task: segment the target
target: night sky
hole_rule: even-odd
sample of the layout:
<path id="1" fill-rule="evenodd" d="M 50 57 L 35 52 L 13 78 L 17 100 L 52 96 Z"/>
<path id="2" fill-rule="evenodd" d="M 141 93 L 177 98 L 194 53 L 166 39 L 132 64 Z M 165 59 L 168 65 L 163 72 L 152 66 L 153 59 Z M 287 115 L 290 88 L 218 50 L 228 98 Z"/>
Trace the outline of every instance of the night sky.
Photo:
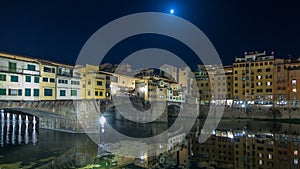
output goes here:
<path id="1" fill-rule="evenodd" d="M 118 0 L 100 1 L 93 1 L 4 1 L 0 1 L 0 50 L 6 52 L 30 56 L 70 64 L 74 64 L 79 53 L 83 45 L 94 32 L 109 22 L 122 16 L 139 12 L 161 12 L 168 13 L 172 7 L 175 11 L 175 15 L 183 18 L 196 25 L 204 32 L 214 45 L 222 60 L 224 65 L 231 64 L 235 57 L 240 57 L 247 51 L 274 51 L 276 57 L 300 56 L 300 4 L 295 1 L 255 0 L 248 1 L 238 0 L 229 1 L 225 0 L 214 1 L 204 0 L 187 1 L 187 0 L 178 1 L 174 0 L 132 0 L 124 1 Z M 126 39 L 115 46 L 105 57 L 105 62 L 118 63 L 127 55 L 141 49 L 152 47 L 156 47 L 168 50 L 173 52 L 189 63 L 194 63 L 199 62 L 193 52 L 184 45 L 174 39 L 157 35 L 136 36 Z"/>

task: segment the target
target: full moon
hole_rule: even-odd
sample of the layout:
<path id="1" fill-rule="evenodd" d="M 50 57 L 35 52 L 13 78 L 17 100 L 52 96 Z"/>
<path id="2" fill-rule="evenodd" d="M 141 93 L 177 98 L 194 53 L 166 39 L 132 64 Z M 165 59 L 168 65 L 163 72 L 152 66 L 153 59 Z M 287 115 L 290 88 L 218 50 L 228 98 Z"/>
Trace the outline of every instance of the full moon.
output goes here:
<path id="1" fill-rule="evenodd" d="M 172 15 L 174 13 L 174 9 L 171 9 L 170 12 Z"/>

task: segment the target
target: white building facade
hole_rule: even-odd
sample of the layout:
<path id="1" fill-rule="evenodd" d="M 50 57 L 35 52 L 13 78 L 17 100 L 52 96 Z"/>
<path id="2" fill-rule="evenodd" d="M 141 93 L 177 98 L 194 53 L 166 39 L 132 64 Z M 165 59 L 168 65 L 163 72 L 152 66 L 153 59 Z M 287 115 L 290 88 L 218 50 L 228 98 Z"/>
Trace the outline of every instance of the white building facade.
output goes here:
<path id="1" fill-rule="evenodd" d="M 39 100 L 40 67 L 36 60 L 29 58 L 25 58 L 13 55 L 0 53 L 0 100 L 18 100 L 30 101 Z"/>
<path id="2" fill-rule="evenodd" d="M 81 82 L 80 74 L 76 73 L 73 66 L 65 65 L 57 65 L 57 77 L 56 84 L 57 82 L 56 95 L 56 100 L 80 100 L 81 98 L 81 87 L 82 83 Z"/>

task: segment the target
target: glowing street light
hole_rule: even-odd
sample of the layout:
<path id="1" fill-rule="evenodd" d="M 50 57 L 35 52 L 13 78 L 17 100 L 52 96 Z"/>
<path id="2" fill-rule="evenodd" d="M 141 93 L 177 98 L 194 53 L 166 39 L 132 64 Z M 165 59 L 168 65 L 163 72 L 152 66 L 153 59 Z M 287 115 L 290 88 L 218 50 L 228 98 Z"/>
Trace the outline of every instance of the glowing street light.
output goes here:
<path id="1" fill-rule="evenodd" d="M 170 9 L 170 14 L 174 14 L 175 10 L 174 12 L 174 9 Z"/>
<path id="2" fill-rule="evenodd" d="M 101 116 L 99 120 L 100 123 L 103 127 L 106 121 L 105 117 L 103 116 Z"/>

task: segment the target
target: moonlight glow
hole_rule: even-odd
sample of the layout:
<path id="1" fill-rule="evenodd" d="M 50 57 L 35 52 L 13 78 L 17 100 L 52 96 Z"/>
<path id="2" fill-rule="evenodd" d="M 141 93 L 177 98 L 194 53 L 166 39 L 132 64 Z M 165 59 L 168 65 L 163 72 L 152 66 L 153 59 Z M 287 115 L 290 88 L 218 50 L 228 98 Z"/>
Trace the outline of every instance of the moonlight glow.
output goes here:
<path id="1" fill-rule="evenodd" d="M 174 12 L 174 9 L 170 9 L 170 13 L 173 14 L 174 14 L 175 10 Z"/>

